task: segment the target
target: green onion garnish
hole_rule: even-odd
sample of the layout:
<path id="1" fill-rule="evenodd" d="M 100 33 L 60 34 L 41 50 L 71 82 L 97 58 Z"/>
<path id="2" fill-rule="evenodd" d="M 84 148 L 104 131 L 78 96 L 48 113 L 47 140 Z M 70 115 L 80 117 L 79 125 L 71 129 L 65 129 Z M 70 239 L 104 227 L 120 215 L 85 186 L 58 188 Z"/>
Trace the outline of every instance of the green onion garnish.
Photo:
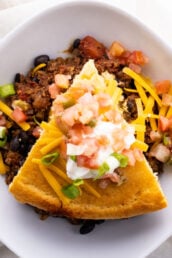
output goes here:
<path id="1" fill-rule="evenodd" d="M 109 165 L 105 162 L 101 163 L 103 164 L 98 168 L 98 178 L 102 176 L 110 169 Z"/>
<path id="2" fill-rule="evenodd" d="M 51 164 L 59 157 L 59 153 L 57 152 L 53 152 L 55 153 L 51 153 L 46 155 L 41 158 L 41 162 L 45 165 L 47 166 Z"/>
<path id="3" fill-rule="evenodd" d="M 128 164 L 128 157 L 122 154 L 120 154 L 115 152 L 110 155 L 114 157 L 119 161 L 120 164 L 120 167 L 126 167 Z"/>
<path id="4" fill-rule="evenodd" d="M 5 139 L 0 139 L 0 147 L 4 147 L 7 141 L 7 137 L 3 138 Z"/>
<path id="5" fill-rule="evenodd" d="M 66 109 L 74 105 L 75 103 L 76 102 L 72 99 L 69 100 L 65 102 L 63 102 L 63 108 Z"/>
<path id="6" fill-rule="evenodd" d="M 78 187 L 76 185 L 72 184 L 69 185 L 62 188 L 62 190 L 63 194 L 69 198 L 70 199 L 74 199 L 80 195 L 80 191 Z"/>
<path id="7" fill-rule="evenodd" d="M 39 127 L 40 125 L 40 123 L 34 115 L 33 118 L 33 119 L 36 125 L 37 124 Z"/>
<path id="8" fill-rule="evenodd" d="M 78 179 L 74 180 L 73 184 L 76 186 L 78 186 L 84 184 L 84 181 L 81 179 Z"/>
<path id="9" fill-rule="evenodd" d="M 5 98 L 9 96 L 16 94 L 15 93 L 14 85 L 12 84 L 7 84 L 0 86 L 0 96 L 1 98 Z"/>
<path id="10" fill-rule="evenodd" d="M 7 139 L 6 128 L 2 126 L 0 126 L 0 147 L 4 147 L 7 141 Z"/>
<path id="11" fill-rule="evenodd" d="M 76 155 L 70 155 L 70 158 L 74 161 L 76 162 Z"/>
<path id="12" fill-rule="evenodd" d="M 87 124 L 85 125 L 92 127 L 92 128 L 96 126 L 97 121 L 94 119 L 92 120 Z"/>
<path id="13" fill-rule="evenodd" d="M 166 146 L 168 146 L 170 142 L 170 139 L 168 135 L 166 134 L 168 133 L 164 133 L 163 136 L 163 144 Z"/>

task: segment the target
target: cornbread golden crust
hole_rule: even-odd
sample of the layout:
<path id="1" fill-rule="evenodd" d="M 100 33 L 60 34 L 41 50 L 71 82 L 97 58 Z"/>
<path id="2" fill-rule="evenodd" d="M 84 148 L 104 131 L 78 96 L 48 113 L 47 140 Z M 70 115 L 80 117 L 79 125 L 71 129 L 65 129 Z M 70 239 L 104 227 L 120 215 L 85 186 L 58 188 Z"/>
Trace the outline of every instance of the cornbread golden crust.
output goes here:
<path id="1" fill-rule="evenodd" d="M 75 199 L 65 203 L 60 199 L 45 179 L 39 169 L 38 165 L 32 162 L 32 158 L 41 159 L 40 143 L 44 136 L 44 133 L 37 141 L 37 142 L 33 147 L 27 159 L 17 175 L 9 186 L 9 190 L 19 202 L 30 205 L 49 212 L 52 214 L 57 214 L 73 218 L 94 219 L 113 219 L 126 218 L 151 212 L 167 207 L 167 202 L 165 197 L 158 182 L 157 177 L 153 174 L 152 170 L 146 160 L 142 162 L 137 162 L 134 167 L 128 167 L 121 170 L 126 180 L 122 185 L 118 186 L 110 182 L 106 189 L 103 189 L 99 187 L 100 180 L 86 180 L 100 195 L 99 199 L 81 186 L 82 195 Z M 62 186 L 66 184 L 64 180 L 58 176 L 54 174 L 54 176 Z M 54 165 L 58 165 L 57 161 Z"/>

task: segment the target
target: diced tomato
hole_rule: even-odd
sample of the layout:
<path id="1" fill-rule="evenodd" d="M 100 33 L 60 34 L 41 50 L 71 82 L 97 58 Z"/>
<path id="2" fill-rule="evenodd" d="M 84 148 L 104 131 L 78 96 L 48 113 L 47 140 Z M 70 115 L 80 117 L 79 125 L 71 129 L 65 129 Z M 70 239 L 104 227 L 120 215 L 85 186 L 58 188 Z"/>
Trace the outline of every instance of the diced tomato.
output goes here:
<path id="1" fill-rule="evenodd" d="M 84 155 L 80 155 L 78 156 L 77 157 L 77 165 L 82 167 L 86 167 L 92 169 L 98 169 L 99 165 L 98 166 L 97 159 L 93 156 L 89 157 Z"/>
<path id="2" fill-rule="evenodd" d="M 128 165 L 133 166 L 135 165 L 136 159 L 134 155 L 134 152 L 131 150 L 124 150 L 122 154 L 123 154 L 128 157 Z"/>
<path id="3" fill-rule="evenodd" d="M 69 79 L 72 77 L 70 75 L 58 74 L 56 74 L 55 77 L 55 83 L 59 88 L 63 88 L 67 89 L 69 86 Z"/>
<path id="4" fill-rule="evenodd" d="M 49 89 L 49 93 L 52 99 L 55 99 L 56 97 L 59 93 L 60 92 L 59 89 L 55 83 L 53 83 L 49 86 L 48 91 Z"/>
<path id="5" fill-rule="evenodd" d="M 129 66 L 130 69 L 139 74 L 140 72 L 141 74 L 141 67 L 139 65 L 132 63 L 130 63 Z"/>
<path id="6" fill-rule="evenodd" d="M 115 173 L 109 174 L 104 175 L 102 179 L 109 179 L 114 183 L 118 183 L 120 180 L 120 178 L 118 174 L 114 172 Z"/>
<path id="7" fill-rule="evenodd" d="M 84 93 L 88 91 L 88 90 L 83 87 L 70 87 L 68 90 L 67 94 L 69 97 L 70 98 L 76 100 L 82 96 L 84 95 Z"/>
<path id="8" fill-rule="evenodd" d="M 169 128 L 172 129 L 172 116 L 168 118 L 169 122 Z"/>
<path id="9" fill-rule="evenodd" d="M 73 144 L 77 144 L 77 146 L 80 142 L 81 143 L 83 131 L 82 129 L 82 125 L 78 124 L 76 124 L 68 131 L 69 141 L 69 142 Z"/>
<path id="10" fill-rule="evenodd" d="M 7 121 L 5 120 L 7 119 L 3 116 L 5 115 L 0 114 L 0 126 L 5 126 Z"/>
<path id="11" fill-rule="evenodd" d="M 123 119 L 120 113 L 121 112 L 119 112 L 115 110 L 111 110 L 113 109 L 110 110 L 104 114 L 106 118 L 110 121 L 115 123 L 119 123 L 122 122 L 122 118 Z"/>
<path id="12" fill-rule="evenodd" d="M 162 93 L 162 104 L 166 106 L 172 106 L 172 95 L 164 93 L 163 95 Z"/>
<path id="13" fill-rule="evenodd" d="M 105 107 L 109 108 L 112 107 L 113 101 L 112 103 L 112 99 L 109 94 L 101 93 L 100 93 L 96 95 L 96 98 L 99 104 L 100 108 L 105 108 Z"/>
<path id="14" fill-rule="evenodd" d="M 155 86 L 157 94 L 161 94 L 168 93 L 168 92 L 170 88 L 171 84 L 170 80 L 161 80 L 163 81 L 159 81 L 155 83 Z"/>
<path id="15" fill-rule="evenodd" d="M 105 146 L 109 145 L 109 142 L 110 144 L 108 137 L 106 135 L 102 135 L 98 137 L 97 138 L 98 142 L 100 145 L 104 145 Z"/>
<path id="16" fill-rule="evenodd" d="M 163 116 L 160 116 L 159 120 L 158 121 L 158 129 L 162 132 L 164 132 L 168 130 L 169 128 L 170 123 L 169 125 L 169 119 Z"/>
<path id="17" fill-rule="evenodd" d="M 97 139 L 96 138 L 92 138 L 86 137 L 87 138 L 82 138 L 81 144 L 86 146 L 84 151 L 83 154 L 89 157 L 90 157 L 95 154 L 96 154 L 99 148 L 99 144 Z"/>
<path id="18" fill-rule="evenodd" d="M 143 161 L 143 159 L 144 157 L 142 152 L 140 152 L 142 151 L 136 148 L 134 148 L 133 153 L 134 151 L 134 156 L 137 161 Z"/>
<path id="19" fill-rule="evenodd" d="M 62 140 L 62 141 L 59 146 L 60 150 L 60 157 L 64 159 L 66 159 L 67 155 L 66 152 L 67 154 L 67 145 L 65 140 Z"/>
<path id="20" fill-rule="evenodd" d="M 133 63 L 139 65 L 144 65 L 148 63 L 148 59 L 147 56 L 144 55 L 142 51 L 134 50 L 136 51 L 133 51 L 130 55 L 128 59 L 129 63 Z"/>
<path id="21" fill-rule="evenodd" d="M 81 40 L 80 43 L 79 48 L 81 52 L 85 57 L 90 58 L 96 59 L 102 57 L 105 53 L 105 48 L 102 44 L 92 37 L 91 36 L 87 36 Z"/>
<path id="22" fill-rule="evenodd" d="M 35 138 L 39 138 L 40 137 L 41 129 L 39 126 L 36 126 L 33 130 L 32 134 Z"/>
<path id="23" fill-rule="evenodd" d="M 153 142 L 161 139 L 162 137 L 161 133 L 157 131 L 153 131 L 153 129 L 150 133 L 150 138 Z"/>
<path id="24" fill-rule="evenodd" d="M 78 120 L 79 116 L 79 115 L 76 105 L 71 107 L 70 107 L 64 110 L 64 111 L 61 118 L 62 119 L 62 123 L 63 122 L 68 126 L 72 126 L 74 125 L 76 120 Z"/>
<path id="25" fill-rule="evenodd" d="M 158 160 L 164 163 L 167 162 L 170 157 L 170 151 L 166 146 L 162 144 L 159 144 L 155 146 L 151 149 L 149 154 L 154 157 Z"/>
<path id="26" fill-rule="evenodd" d="M 120 56 L 124 53 L 125 49 L 119 42 L 115 41 L 116 42 L 113 42 L 109 50 L 110 55 L 114 57 L 119 57 Z"/>
<path id="27" fill-rule="evenodd" d="M 24 112 L 20 109 L 19 108 L 15 108 L 12 113 L 12 116 L 14 120 L 18 123 L 25 122 L 27 118 L 27 117 Z"/>

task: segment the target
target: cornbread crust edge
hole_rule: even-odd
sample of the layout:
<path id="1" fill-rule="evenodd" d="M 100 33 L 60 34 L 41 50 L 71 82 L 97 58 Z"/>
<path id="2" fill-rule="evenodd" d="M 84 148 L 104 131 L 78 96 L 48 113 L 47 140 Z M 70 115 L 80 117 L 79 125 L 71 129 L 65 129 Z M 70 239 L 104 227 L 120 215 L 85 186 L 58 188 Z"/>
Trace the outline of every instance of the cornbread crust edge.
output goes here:
<path id="1" fill-rule="evenodd" d="M 113 183 L 109 184 L 106 189 L 101 189 L 99 186 L 99 180 L 94 181 L 92 180 L 86 180 L 96 191 L 100 193 L 101 198 L 98 198 L 81 188 L 82 192 L 81 196 L 64 205 L 57 195 L 45 179 L 36 164 L 32 162 L 33 158 L 41 159 L 40 146 L 40 140 L 39 138 L 31 150 L 24 164 L 20 169 L 18 174 L 10 185 L 9 190 L 20 203 L 28 204 L 51 213 L 51 214 L 55 214 L 73 218 L 94 219 L 114 219 L 127 218 L 159 210 L 167 206 L 167 202 L 157 178 L 153 173 L 152 170 L 146 160 L 136 163 L 134 167 L 128 167 L 121 170 L 126 180 L 122 185 L 118 186 Z M 56 175 L 57 180 L 61 182 L 60 178 Z"/>

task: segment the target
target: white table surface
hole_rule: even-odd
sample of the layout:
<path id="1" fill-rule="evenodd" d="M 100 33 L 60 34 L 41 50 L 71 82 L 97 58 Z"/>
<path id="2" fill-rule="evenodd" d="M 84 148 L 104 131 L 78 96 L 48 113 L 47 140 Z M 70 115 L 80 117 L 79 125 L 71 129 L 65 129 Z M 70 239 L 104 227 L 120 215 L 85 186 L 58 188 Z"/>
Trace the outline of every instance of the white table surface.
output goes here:
<path id="1" fill-rule="evenodd" d="M 172 20 L 172 0 L 110 0 L 106 0 L 107 2 L 111 2 L 115 5 L 138 17 L 148 26 L 163 37 L 168 43 L 172 45 L 172 32 L 171 28 Z M 19 24 L 37 12 L 50 6 L 58 2 L 58 0 L 0 0 L 0 39 L 2 38 L 9 32 Z M 147 258 L 172 258 L 172 237 L 170 237 L 157 249 L 151 254 Z M 18 257 L 14 254 L 5 246 L 0 241 L 0 258 L 16 258 Z"/>

